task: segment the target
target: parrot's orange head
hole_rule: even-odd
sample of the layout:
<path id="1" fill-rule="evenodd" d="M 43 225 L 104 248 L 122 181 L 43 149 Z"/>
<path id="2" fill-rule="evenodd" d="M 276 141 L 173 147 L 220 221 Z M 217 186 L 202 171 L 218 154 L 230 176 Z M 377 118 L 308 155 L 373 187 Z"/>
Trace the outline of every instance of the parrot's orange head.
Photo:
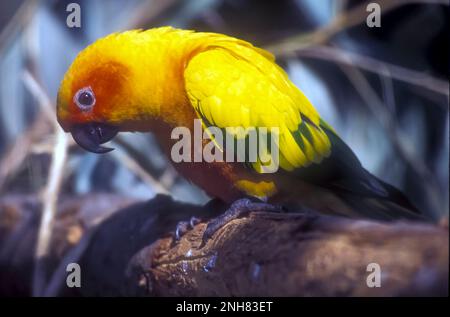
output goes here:
<path id="1" fill-rule="evenodd" d="M 57 120 L 66 132 L 70 132 L 77 143 L 86 150 L 97 153 L 103 153 L 113 150 L 100 145 L 110 140 L 120 131 L 128 131 L 139 130 L 139 124 L 147 120 L 157 112 L 160 101 L 154 96 L 158 94 L 159 77 L 157 69 L 157 64 L 153 59 L 144 57 L 141 47 L 142 39 L 139 31 L 130 31 L 122 33 L 110 35 L 95 42 L 80 52 L 66 73 L 59 89 L 57 101 Z"/>
<path id="2" fill-rule="evenodd" d="M 105 61 L 97 65 L 92 65 L 86 59 L 84 62 L 90 65 L 79 65 L 77 59 L 66 75 L 58 94 L 57 111 L 58 120 L 65 131 L 71 132 L 76 142 L 82 147 L 90 151 L 97 152 L 105 152 L 109 149 L 99 145 L 110 140 L 117 134 L 118 129 L 111 120 L 110 114 L 115 105 L 121 102 L 121 92 L 126 89 L 124 84 L 127 80 L 128 72 L 127 68 L 122 64 L 112 61 Z"/>
<path id="3" fill-rule="evenodd" d="M 119 132 L 119 114 L 123 108 L 131 105 L 126 96 L 132 98 L 133 91 L 129 88 L 129 83 L 132 78 L 132 69 L 124 61 L 119 54 L 115 54 L 113 48 L 106 45 L 110 42 L 101 39 L 83 50 L 76 58 L 65 75 L 59 89 L 57 101 L 57 117 L 58 121 L 65 131 L 72 133 L 74 139 L 80 146 L 89 151 L 99 153 L 105 153 L 112 149 L 100 145 L 110 140 Z"/>

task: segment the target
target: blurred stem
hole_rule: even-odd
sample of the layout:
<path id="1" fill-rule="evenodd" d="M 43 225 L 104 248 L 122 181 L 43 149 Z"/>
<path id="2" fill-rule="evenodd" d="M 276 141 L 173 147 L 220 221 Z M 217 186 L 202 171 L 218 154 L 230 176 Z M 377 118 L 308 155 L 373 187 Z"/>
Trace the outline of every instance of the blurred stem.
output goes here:
<path id="1" fill-rule="evenodd" d="M 59 126 L 56 131 L 56 141 L 53 149 L 52 158 L 48 179 L 42 198 L 43 207 L 35 255 L 35 265 L 33 279 L 33 296 L 40 296 L 44 290 L 46 282 L 45 265 L 45 261 L 49 251 L 53 223 L 56 211 L 57 200 L 63 178 L 66 159 L 67 157 L 68 139 L 66 134 Z"/>
<path id="2" fill-rule="evenodd" d="M 264 47 L 269 51 L 279 57 L 293 55 L 298 51 L 308 47 L 325 43 L 338 33 L 361 23 L 366 20 L 368 13 L 366 10 L 368 4 L 374 1 L 368 1 L 347 11 L 337 14 L 333 20 L 327 25 L 317 30 L 308 33 L 304 33 L 285 39 L 278 43 Z M 427 4 L 436 4 L 449 5 L 449 0 L 379 0 L 375 2 L 380 5 L 383 14 L 403 5 L 418 3 Z"/>
<path id="3" fill-rule="evenodd" d="M 155 190 L 157 193 L 164 194 L 169 194 L 169 189 L 164 186 L 161 182 L 156 179 L 141 166 L 134 158 L 124 151 L 120 149 L 116 149 L 112 155 L 122 164 L 141 179 L 145 183 L 151 188 Z"/>
<path id="4" fill-rule="evenodd" d="M 42 112 L 46 117 L 52 124 L 55 129 L 60 128 L 56 120 L 55 107 L 52 106 L 50 99 L 34 75 L 27 70 L 25 70 L 23 74 L 23 81 L 26 87 L 37 100 L 39 105 Z"/>
<path id="5" fill-rule="evenodd" d="M 42 295 L 45 289 L 46 280 L 45 263 L 46 258 L 49 252 L 53 223 L 56 212 L 57 199 L 63 179 L 68 150 L 69 140 L 66 134 L 56 121 L 56 117 L 50 99 L 38 81 L 29 71 L 25 71 L 23 78 L 26 87 L 37 100 L 42 113 L 49 119 L 52 124 L 54 129 L 55 141 L 53 148 L 50 168 L 46 186 L 45 186 L 42 197 L 42 208 L 41 221 L 39 229 L 36 249 L 35 254 L 35 264 L 33 276 L 33 295 L 38 296 Z"/>
<path id="6" fill-rule="evenodd" d="M 426 73 L 413 70 L 381 61 L 373 58 L 345 51 L 336 47 L 320 46 L 306 48 L 297 52 L 297 55 L 307 57 L 315 58 L 346 65 L 354 66 L 362 69 L 371 72 L 387 77 L 402 81 L 410 84 L 426 88 L 434 92 L 449 96 L 449 85 L 448 81 L 442 80 L 426 74 Z"/>
<path id="7" fill-rule="evenodd" d="M 426 198 L 432 206 L 432 212 L 435 217 L 440 214 L 440 202 L 438 194 L 440 192 L 439 187 L 432 173 L 428 168 L 425 162 L 404 143 L 405 137 L 396 127 L 395 121 L 383 103 L 362 72 L 355 68 L 347 66 L 342 66 L 341 69 L 353 85 L 374 116 L 380 123 L 390 137 L 393 145 L 397 152 L 403 159 L 426 185 L 424 186 Z"/>
<path id="8" fill-rule="evenodd" d="M 113 142 L 123 149 L 122 153 L 115 153 L 114 157 L 121 163 L 122 163 L 139 177 L 148 185 L 154 189 L 159 193 L 169 193 L 175 181 L 177 174 L 173 167 L 169 164 L 167 165 L 162 173 L 159 169 L 152 165 L 148 158 L 141 152 L 137 150 L 132 146 L 119 134 Z"/>
<path id="9" fill-rule="evenodd" d="M 23 3 L 10 20 L 8 24 L 1 30 L 0 35 L 0 55 L 4 49 L 9 46 L 10 41 L 28 24 L 32 16 L 38 7 L 39 1 L 35 0 L 28 0 Z"/>
<path id="10" fill-rule="evenodd" d="M 23 163 L 31 151 L 34 144 L 49 132 L 49 124 L 46 116 L 40 112 L 37 116 L 29 129 L 23 134 L 17 137 L 17 139 L 10 146 L 7 152 L 2 158 L 0 162 L 0 192 L 2 191 L 9 178 L 20 170 Z"/>
<path id="11" fill-rule="evenodd" d="M 179 3 L 180 3 L 180 0 L 146 0 L 139 4 L 134 11 L 131 18 L 126 22 L 124 29 L 131 29 L 140 28 L 144 27 L 152 22 Z"/>

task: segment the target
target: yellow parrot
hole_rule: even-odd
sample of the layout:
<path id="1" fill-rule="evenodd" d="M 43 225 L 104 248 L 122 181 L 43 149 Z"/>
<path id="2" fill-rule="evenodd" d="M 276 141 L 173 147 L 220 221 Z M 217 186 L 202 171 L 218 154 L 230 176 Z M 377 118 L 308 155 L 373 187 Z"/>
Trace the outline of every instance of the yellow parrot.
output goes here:
<path id="1" fill-rule="evenodd" d="M 110 140 L 120 131 L 153 132 L 169 158 L 177 141 L 173 136 L 174 129 L 182 126 L 194 132 L 196 119 L 201 121 L 201 128 L 206 132 L 211 127 L 226 130 L 233 139 L 248 138 L 250 129 L 276 128 L 276 150 L 259 145 L 263 154 L 278 160 L 280 169 L 273 173 L 263 173 L 264 163 L 260 160 L 248 162 L 218 160 L 210 162 L 202 161 L 172 162 L 179 173 L 214 197 L 228 203 L 235 202 L 225 214 L 209 224 L 207 231 L 209 236 L 225 222 L 238 216 L 243 212 L 261 209 L 279 210 L 278 206 L 301 206 L 321 212 L 356 217 L 367 217 L 379 219 L 421 218 L 417 210 L 399 190 L 381 181 L 364 169 L 352 151 L 320 116 L 309 100 L 290 80 L 287 75 L 276 63 L 272 54 L 249 43 L 226 35 L 162 27 L 145 31 L 135 30 L 112 34 L 98 40 L 80 52 L 62 79 L 57 100 L 57 120 L 66 132 L 70 132 L 77 143 L 86 150 L 98 153 L 105 153 L 113 149 L 100 145 Z M 223 152 L 227 149 L 209 132 L 210 142 L 202 140 L 199 149 L 193 146 L 192 151 L 199 151 L 212 142 L 218 151 Z M 241 127 L 248 130 L 237 132 L 227 127 Z"/>

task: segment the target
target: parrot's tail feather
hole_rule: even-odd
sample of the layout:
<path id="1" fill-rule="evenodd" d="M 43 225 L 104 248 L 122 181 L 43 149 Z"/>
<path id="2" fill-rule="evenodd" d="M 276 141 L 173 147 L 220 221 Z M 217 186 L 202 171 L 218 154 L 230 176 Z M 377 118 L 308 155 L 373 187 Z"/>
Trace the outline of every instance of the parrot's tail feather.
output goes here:
<path id="1" fill-rule="evenodd" d="M 419 210 L 411 204 L 404 194 L 397 188 L 384 182 L 366 170 L 361 164 L 359 160 L 350 148 L 337 135 L 325 122 L 321 122 L 321 126 L 324 130 L 331 141 L 332 149 L 330 156 L 322 161 L 320 164 L 312 165 L 299 171 L 299 176 L 303 179 L 324 187 L 330 190 L 338 196 L 351 207 L 352 213 L 369 218 L 382 219 L 386 220 L 403 218 L 410 219 L 425 220 L 424 216 L 420 214 Z"/>
<path id="2" fill-rule="evenodd" d="M 393 202 L 389 200 L 374 198 L 364 197 L 353 195 L 349 193 L 341 193 L 341 198 L 343 199 L 362 216 L 373 219 L 382 220 L 395 220 L 400 219 L 417 220 L 424 221 L 427 219 L 420 214 L 419 214 Z"/>
<path id="3" fill-rule="evenodd" d="M 369 173 L 371 178 L 375 179 L 379 183 L 385 188 L 388 193 L 388 197 L 390 201 L 400 206 L 413 213 L 420 215 L 421 213 L 400 190 L 393 186 L 379 179 L 375 176 Z"/>
<path id="4" fill-rule="evenodd" d="M 361 195 L 361 190 L 353 190 L 353 186 L 343 186 L 340 184 L 337 194 L 361 215 L 370 218 L 382 220 L 408 219 L 411 220 L 427 220 L 414 205 L 409 200 L 402 192 L 393 186 L 382 181 L 373 175 L 366 171 L 366 175 L 364 181 L 371 184 L 370 188 L 375 188 L 378 190 L 369 190 L 364 194 Z M 361 182 L 358 182 L 355 186 L 361 186 Z"/>

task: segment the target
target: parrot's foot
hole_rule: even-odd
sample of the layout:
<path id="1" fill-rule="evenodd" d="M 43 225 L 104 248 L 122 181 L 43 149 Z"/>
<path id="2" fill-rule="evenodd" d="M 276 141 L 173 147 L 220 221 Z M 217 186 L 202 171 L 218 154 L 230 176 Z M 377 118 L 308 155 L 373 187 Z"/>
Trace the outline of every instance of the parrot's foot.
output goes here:
<path id="1" fill-rule="evenodd" d="M 200 221 L 200 219 L 194 216 L 188 221 L 181 221 L 177 224 L 174 235 L 175 241 L 179 241 L 184 234 L 188 231 L 193 229 L 195 225 L 199 223 Z"/>
<path id="2" fill-rule="evenodd" d="M 235 219 L 243 216 L 255 211 L 283 212 L 286 210 L 283 207 L 277 206 L 262 202 L 254 202 L 247 198 L 243 198 L 236 201 L 222 214 L 214 219 L 210 220 L 203 235 L 203 245 L 221 228 L 225 225 L 231 221 Z"/>

